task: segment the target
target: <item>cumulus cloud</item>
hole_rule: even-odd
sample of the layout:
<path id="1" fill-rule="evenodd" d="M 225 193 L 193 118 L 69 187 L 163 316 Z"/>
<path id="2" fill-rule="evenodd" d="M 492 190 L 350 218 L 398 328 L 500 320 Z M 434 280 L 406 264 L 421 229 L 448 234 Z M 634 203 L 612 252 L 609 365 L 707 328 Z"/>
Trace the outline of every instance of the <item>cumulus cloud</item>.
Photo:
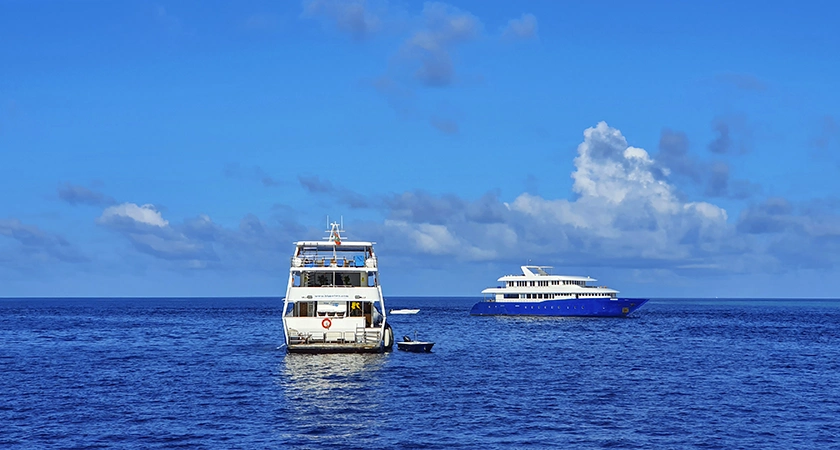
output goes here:
<path id="1" fill-rule="evenodd" d="M 400 242 L 400 248 L 431 257 L 448 256 L 447 261 L 521 261 L 525 258 L 538 258 L 546 261 L 573 260 L 580 263 L 607 264 L 616 266 L 681 267 L 723 267 L 726 258 L 744 250 L 744 242 L 735 235 L 727 211 L 713 203 L 683 200 L 685 196 L 662 175 L 666 170 L 644 149 L 630 145 L 619 130 L 602 122 L 584 131 L 584 140 L 579 146 L 572 177 L 575 199 L 548 198 L 526 192 L 505 203 L 493 192 L 471 201 L 452 194 L 434 195 L 420 191 L 387 195 L 371 201 L 372 207 L 380 208 L 387 218 L 379 230 L 385 251 L 390 250 L 393 242 Z"/>
<path id="2" fill-rule="evenodd" d="M 331 23 L 340 31 L 348 34 L 358 40 L 363 40 L 379 30 L 382 22 L 379 15 L 373 11 L 367 1 L 363 0 L 304 0 L 303 5 L 303 16 L 307 17 L 324 19 Z"/>
<path id="3" fill-rule="evenodd" d="M 480 35 L 482 27 L 480 20 L 473 15 L 446 4 L 437 2 L 426 2 L 422 14 L 422 27 L 416 31 L 412 35 L 404 44 L 401 51 L 403 57 L 408 61 L 410 65 L 415 66 L 414 77 L 424 85 L 434 87 L 450 85 L 454 79 L 454 66 L 452 53 L 457 46 L 473 40 Z"/>
<path id="4" fill-rule="evenodd" d="M 63 186 L 59 187 L 58 192 L 58 197 L 62 200 L 73 205 L 105 206 L 113 204 L 117 202 L 111 197 L 82 186 L 67 183 Z"/>
<path id="5" fill-rule="evenodd" d="M 537 19 L 535 15 L 527 13 L 523 13 L 519 19 L 511 19 L 503 30 L 502 35 L 503 39 L 516 40 L 520 40 L 536 38 L 537 36 L 538 28 Z"/>

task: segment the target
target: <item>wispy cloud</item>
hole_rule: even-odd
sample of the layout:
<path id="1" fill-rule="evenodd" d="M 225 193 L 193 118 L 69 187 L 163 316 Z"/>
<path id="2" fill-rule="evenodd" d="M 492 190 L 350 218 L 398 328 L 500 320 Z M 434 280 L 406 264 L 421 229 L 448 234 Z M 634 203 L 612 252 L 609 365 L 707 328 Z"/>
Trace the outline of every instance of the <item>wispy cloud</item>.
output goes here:
<path id="1" fill-rule="evenodd" d="M 335 26 L 340 31 L 346 33 L 357 40 L 364 40 L 381 29 L 382 23 L 380 16 L 385 8 L 384 4 L 375 12 L 366 0 L 304 0 L 302 17 L 323 19 Z"/>
<path id="2" fill-rule="evenodd" d="M 318 194 L 328 195 L 336 199 L 340 202 L 354 209 L 359 209 L 368 208 L 372 206 L 371 200 L 366 197 L 355 192 L 348 188 L 335 186 L 328 180 L 323 180 L 317 176 L 300 176 L 298 179 L 301 186 L 311 193 Z"/>
<path id="3" fill-rule="evenodd" d="M 703 188 L 703 193 L 710 197 L 723 197 L 739 199 L 746 199 L 761 192 L 761 186 L 746 180 L 733 180 L 730 173 L 730 168 L 728 164 L 722 161 L 707 162 L 698 159 L 689 152 L 689 142 L 685 133 L 668 129 L 664 129 L 660 135 L 659 152 L 655 155 L 656 167 L 658 174 L 662 179 L 677 181 L 683 179 Z"/>
<path id="4" fill-rule="evenodd" d="M 840 142 L 840 124 L 832 115 L 826 115 L 821 118 L 818 126 L 818 130 L 815 136 L 810 141 L 811 146 L 819 150 L 826 150 L 834 143 Z"/>
<path id="5" fill-rule="evenodd" d="M 743 115 L 730 115 L 716 117 L 711 125 L 717 135 L 714 139 L 708 146 L 709 151 L 716 154 L 724 154 L 731 153 L 744 154 L 749 152 L 750 148 L 752 133 L 752 129 L 747 122 Z"/>
<path id="6" fill-rule="evenodd" d="M 453 52 L 457 46 L 473 40 L 481 34 L 482 24 L 478 18 L 467 12 L 443 3 L 433 2 L 426 2 L 422 14 L 422 26 L 403 44 L 401 55 L 410 67 L 414 67 L 414 76 L 422 85 L 432 87 L 446 86 L 452 84 L 455 78 Z"/>
<path id="7" fill-rule="evenodd" d="M 517 19 L 511 19 L 502 31 L 502 38 L 509 40 L 524 40 L 537 38 L 538 28 L 537 19 L 535 15 L 528 13 L 523 13 L 521 17 Z"/>
<path id="8" fill-rule="evenodd" d="M 72 263 L 83 262 L 89 260 L 75 246 L 71 244 L 61 235 L 45 231 L 34 225 L 28 225 L 15 218 L 9 219 L 0 219 L 0 235 L 13 239 L 19 246 L 5 252 L 14 252 L 16 256 L 7 260 L 14 265 L 24 262 L 28 265 L 45 263 L 51 260 Z"/>
<path id="9" fill-rule="evenodd" d="M 74 185 L 66 182 L 64 185 L 58 188 L 58 198 L 72 205 L 108 206 L 117 202 L 111 197 L 79 185 Z"/>
<path id="10" fill-rule="evenodd" d="M 702 176 L 702 169 L 699 163 L 689 152 L 689 143 L 687 135 L 683 132 L 667 129 L 662 130 L 659 143 L 659 152 L 656 158 L 659 168 L 664 171 L 666 176 L 672 175 L 685 177 L 696 183 L 701 182 Z"/>
<path id="11" fill-rule="evenodd" d="M 412 14 L 390 7 L 386 0 L 376 2 L 325 0 L 305 0 L 303 4 L 302 18 L 321 18 L 357 40 L 363 40 L 381 30 L 387 29 L 393 34 L 408 33 L 397 52 L 391 57 L 386 74 L 374 77 L 366 83 L 375 88 L 399 114 L 406 118 L 425 122 L 446 135 L 457 135 L 459 130 L 457 122 L 420 106 L 415 89 L 448 87 L 470 79 L 459 76 L 457 57 L 458 48 L 481 37 L 483 32 L 482 22 L 473 14 L 442 2 L 425 2 L 420 14 Z M 535 26 L 526 14 L 522 23 L 516 22 L 514 33 L 527 34 L 529 26 Z"/>
<path id="12" fill-rule="evenodd" d="M 228 163 L 224 169 L 224 174 L 227 178 L 259 181 L 263 186 L 270 187 L 274 187 L 283 185 L 283 182 L 271 176 L 258 166 L 244 167 L 237 163 Z"/>

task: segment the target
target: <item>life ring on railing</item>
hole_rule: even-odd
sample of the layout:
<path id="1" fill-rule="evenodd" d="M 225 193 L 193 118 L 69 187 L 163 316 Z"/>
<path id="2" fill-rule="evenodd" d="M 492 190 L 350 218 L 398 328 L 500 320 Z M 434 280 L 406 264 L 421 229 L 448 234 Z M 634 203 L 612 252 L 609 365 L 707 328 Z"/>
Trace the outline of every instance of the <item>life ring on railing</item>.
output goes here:
<path id="1" fill-rule="evenodd" d="M 324 318 L 321 323 L 323 328 L 328 329 L 331 327 L 331 320 L 328 318 Z"/>

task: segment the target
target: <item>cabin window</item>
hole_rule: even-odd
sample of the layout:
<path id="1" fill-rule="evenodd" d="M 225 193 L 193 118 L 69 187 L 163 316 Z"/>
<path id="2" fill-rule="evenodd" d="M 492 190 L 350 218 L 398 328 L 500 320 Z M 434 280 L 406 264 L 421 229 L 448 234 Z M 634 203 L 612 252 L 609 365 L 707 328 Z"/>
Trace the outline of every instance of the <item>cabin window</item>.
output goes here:
<path id="1" fill-rule="evenodd" d="M 348 301 L 347 304 L 347 309 L 349 312 L 348 317 L 362 317 L 363 315 L 362 302 L 356 301 Z"/>
<path id="2" fill-rule="evenodd" d="M 315 302 L 297 302 L 294 307 L 293 316 L 298 317 L 313 317 L 316 315 L 316 311 Z"/>

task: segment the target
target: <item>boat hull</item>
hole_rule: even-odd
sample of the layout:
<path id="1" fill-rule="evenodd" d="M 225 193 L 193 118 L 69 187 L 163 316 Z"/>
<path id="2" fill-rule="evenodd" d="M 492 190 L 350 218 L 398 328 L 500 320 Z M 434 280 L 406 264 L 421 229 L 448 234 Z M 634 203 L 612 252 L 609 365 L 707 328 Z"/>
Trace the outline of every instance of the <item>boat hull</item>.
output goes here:
<path id="1" fill-rule="evenodd" d="M 434 342 L 422 342 L 412 341 L 410 342 L 397 342 L 398 350 L 418 353 L 431 352 Z"/>
<path id="2" fill-rule="evenodd" d="M 382 353 L 386 351 L 385 346 L 381 343 L 375 344 L 293 344 L 287 346 L 287 353 L 294 353 L 317 354 L 340 353 Z"/>
<path id="3" fill-rule="evenodd" d="M 610 299 L 606 298 L 548 300 L 537 302 L 507 301 L 484 301 L 476 303 L 469 313 L 473 315 L 537 316 L 556 317 L 624 317 L 632 313 L 646 303 L 649 299 L 629 298 Z"/>

